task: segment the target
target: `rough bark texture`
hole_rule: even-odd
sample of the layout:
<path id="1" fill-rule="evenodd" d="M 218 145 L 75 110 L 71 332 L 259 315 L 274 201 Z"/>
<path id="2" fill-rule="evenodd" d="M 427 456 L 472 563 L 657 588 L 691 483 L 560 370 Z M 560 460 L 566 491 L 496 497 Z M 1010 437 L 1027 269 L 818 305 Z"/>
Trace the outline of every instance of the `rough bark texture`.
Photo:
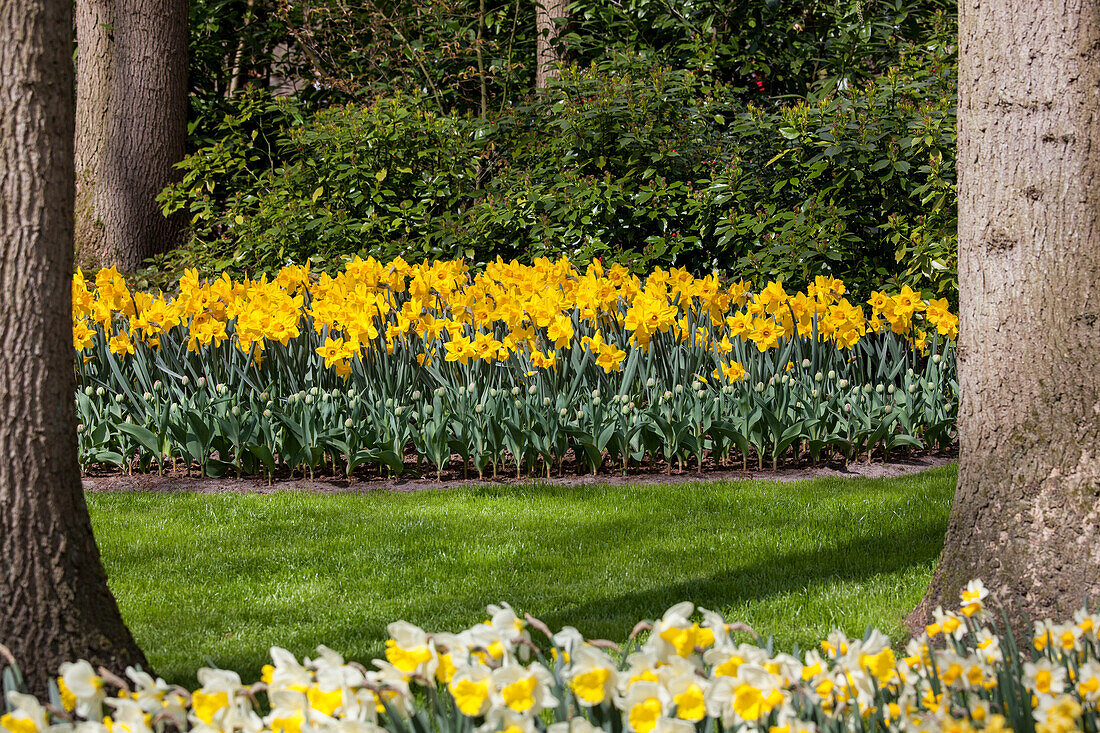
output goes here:
<path id="1" fill-rule="evenodd" d="M 958 120 L 960 336 L 960 474 L 944 551 L 927 595 L 910 620 L 919 624 L 934 606 L 957 607 L 959 590 L 969 578 L 982 577 L 1019 623 L 1025 611 L 1031 618 L 1066 617 L 1088 596 L 1100 598 L 1100 5 L 1084 0 L 961 0 Z"/>
<path id="2" fill-rule="evenodd" d="M 0 559 L 0 641 L 13 651 L 35 692 L 44 693 L 46 681 L 62 661 L 84 657 L 120 670 L 123 665 L 144 661 L 122 619 L 107 585 L 84 500 L 76 455 L 73 353 L 71 334 L 71 280 L 73 256 L 73 71 L 71 55 L 72 0 L 0 0 Z"/>
<path id="3" fill-rule="evenodd" d="M 568 18 L 568 0 L 536 0 L 536 25 L 537 37 L 536 60 L 536 90 L 546 89 L 551 79 L 556 79 L 559 75 L 557 65 L 561 60 L 555 44 L 561 28 L 561 19 Z"/>
<path id="4" fill-rule="evenodd" d="M 88 270 L 115 265 L 123 271 L 137 270 L 146 258 L 179 245 L 183 221 L 178 215 L 166 220 L 155 200 L 158 193 L 178 176 L 173 166 L 185 155 L 187 115 L 187 59 L 188 21 L 187 0 L 79 0 L 76 4 L 77 84 L 76 169 L 77 173 L 76 242 L 78 263 Z"/>

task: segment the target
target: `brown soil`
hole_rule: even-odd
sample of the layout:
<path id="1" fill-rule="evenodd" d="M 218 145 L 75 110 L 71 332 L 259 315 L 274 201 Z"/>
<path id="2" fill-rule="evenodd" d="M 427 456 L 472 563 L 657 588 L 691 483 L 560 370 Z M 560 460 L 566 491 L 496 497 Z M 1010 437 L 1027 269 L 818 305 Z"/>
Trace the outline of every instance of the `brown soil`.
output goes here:
<path id="1" fill-rule="evenodd" d="M 409 492 L 453 488 L 466 485 L 502 485 L 532 483 L 544 483 L 552 485 L 656 485 L 673 482 L 727 480 L 762 480 L 786 482 L 815 478 L 889 478 L 915 474 L 934 467 L 950 464 L 958 460 L 955 452 L 922 454 L 888 462 L 833 463 L 816 467 L 807 466 L 747 471 L 716 467 L 708 460 L 702 473 L 687 469 L 666 474 L 664 465 L 633 467 L 625 475 L 605 469 L 597 475 L 581 474 L 567 470 L 565 476 L 516 478 L 506 477 L 464 480 L 458 470 L 445 472 L 443 481 L 414 472 L 412 477 L 391 479 L 358 475 L 348 478 L 341 476 L 319 476 L 315 478 L 277 477 L 271 484 L 263 477 L 235 478 L 216 478 L 189 476 L 182 471 L 170 472 L 163 475 L 106 473 L 85 475 L 82 483 L 87 492 L 224 493 L 271 493 L 279 491 L 302 491 L 325 494 L 364 494 L 382 491 Z"/>

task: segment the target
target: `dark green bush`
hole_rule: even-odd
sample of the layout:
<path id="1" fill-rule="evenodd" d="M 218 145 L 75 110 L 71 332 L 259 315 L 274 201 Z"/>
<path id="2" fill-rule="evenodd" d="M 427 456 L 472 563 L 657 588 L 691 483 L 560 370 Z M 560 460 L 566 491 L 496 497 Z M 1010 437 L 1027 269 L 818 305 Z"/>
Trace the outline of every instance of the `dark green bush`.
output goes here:
<path id="1" fill-rule="evenodd" d="M 742 93 L 693 71 L 653 67 L 640 57 L 620 53 L 586 68 L 568 67 L 549 92 L 488 122 L 469 116 L 439 114 L 429 99 L 397 94 L 363 105 L 345 105 L 304 116 L 291 105 L 249 95 L 223 123 L 225 134 L 186 159 L 184 181 L 162 194 L 166 212 L 186 208 L 194 219 L 194 242 L 165 263 L 256 274 L 311 258 L 319 268 L 337 270 L 343 258 L 354 254 L 411 260 L 462 257 L 476 260 L 566 255 L 581 264 L 596 257 L 621 262 L 639 273 L 659 264 L 685 266 L 698 272 L 715 268 L 756 281 L 779 278 L 800 286 L 818 274 L 833 273 L 862 293 L 893 279 L 955 297 L 954 63 L 953 18 L 939 13 L 921 41 L 898 49 L 899 63 L 871 79 L 813 97 L 768 106 L 745 101 Z"/>

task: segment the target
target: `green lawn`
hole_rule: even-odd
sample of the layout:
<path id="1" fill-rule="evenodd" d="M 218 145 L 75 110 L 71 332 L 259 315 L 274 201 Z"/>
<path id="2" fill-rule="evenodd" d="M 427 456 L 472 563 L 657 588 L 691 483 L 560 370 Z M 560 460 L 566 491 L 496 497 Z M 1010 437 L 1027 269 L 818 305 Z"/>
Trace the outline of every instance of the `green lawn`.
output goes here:
<path id="1" fill-rule="evenodd" d="M 726 482 L 614 487 L 528 485 L 448 489 L 411 494 L 319 495 L 286 492 L 269 495 L 91 494 L 88 501 L 111 583 L 125 617 L 157 672 L 172 681 L 191 685 L 197 667 L 213 662 L 254 681 L 272 643 L 304 656 L 323 643 L 363 662 L 381 653 L 387 623 L 401 618 L 433 630 L 457 630 L 483 619 L 485 603 L 506 600 L 553 626 L 574 625 L 587 635 L 623 640 L 638 619 L 656 617 L 675 601 L 690 600 L 747 623 L 784 646 L 812 643 L 837 626 L 859 635 L 869 623 L 899 637 L 902 617 L 919 601 L 941 548 L 957 470 L 953 466 L 895 480 L 815 480 L 796 483 Z"/>

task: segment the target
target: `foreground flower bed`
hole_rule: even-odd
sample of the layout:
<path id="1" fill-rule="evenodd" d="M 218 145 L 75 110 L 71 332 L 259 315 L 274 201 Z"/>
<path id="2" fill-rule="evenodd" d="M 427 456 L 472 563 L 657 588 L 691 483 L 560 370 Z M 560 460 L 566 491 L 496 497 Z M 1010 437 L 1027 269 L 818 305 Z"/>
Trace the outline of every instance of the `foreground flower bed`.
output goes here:
<path id="1" fill-rule="evenodd" d="M 957 320 L 943 301 L 928 301 L 907 288 L 892 296 L 879 291 L 868 302 L 870 313 L 845 299 L 843 282 L 821 277 L 805 292 L 789 294 L 776 282 L 754 295 L 742 284 L 657 269 L 642 281 L 618 267 L 577 270 L 569 262 L 493 263 L 475 277 L 458 261 L 416 265 L 355 260 L 337 277 L 312 278 L 305 267 L 286 267 L 274 280 L 201 282 L 193 273 L 181 278 L 179 296 L 131 292 L 117 272 L 102 270 L 91 287 L 79 272 L 73 282 L 80 458 L 84 467 L 101 464 L 148 469 L 182 461 L 212 475 L 268 473 L 285 468 L 305 474 L 324 467 L 351 474 L 362 465 L 400 473 L 408 451 L 440 474 L 452 460 L 476 472 L 548 473 L 569 455 L 595 473 L 605 461 L 624 468 L 633 462 L 689 463 L 807 459 L 949 445 L 958 403 L 954 351 Z"/>
<path id="2" fill-rule="evenodd" d="M 301 662 L 284 649 L 272 648 L 272 664 L 264 667 L 261 682 L 246 687 L 236 673 L 208 668 L 199 670 L 200 689 L 188 691 L 130 667 L 123 679 L 83 662 L 63 665 L 48 706 L 14 690 L 7 690 L 8 712 L 0 718 L 0 727 L 14 733 L 61 731 L 74 723 L 77 733 L 169 731 L 315 731 L 421 733 L 440 731 L 587 733 L 594 731 L 642 733 L 686 733 L 731 730 L 809 733 L 819 731 L 1035 731 L 1045 733 L 1096 731 L 1100 681 L 1096 615 L 1083 610 L 1067 623 L 1037 622 L 1030 646 L 1020 652 L 1010 635 L 1000 636 L 989 620 L 987 589 L 973 580 L 962 594 L 961 613 L 936 609 L 936 621 L 898 655 L 885 635 L 870 629 L 860 640 L 835 632 L 806 653 L 776 653 L 770 642 L 738 640 L 752 636 L 749 629 L 685 602 L 672 607 L 656 622 L 640 622 L 625 649 L 604 640 L 587 640 L 570 626 L 554 634 L 534 617 L 520 618 L 509 605 L 489 606 L 489 620 L 459 633 L 430 633 L 400 620 L 390 625 L 385 657 L 367 669 L 326 648 Z"/>

